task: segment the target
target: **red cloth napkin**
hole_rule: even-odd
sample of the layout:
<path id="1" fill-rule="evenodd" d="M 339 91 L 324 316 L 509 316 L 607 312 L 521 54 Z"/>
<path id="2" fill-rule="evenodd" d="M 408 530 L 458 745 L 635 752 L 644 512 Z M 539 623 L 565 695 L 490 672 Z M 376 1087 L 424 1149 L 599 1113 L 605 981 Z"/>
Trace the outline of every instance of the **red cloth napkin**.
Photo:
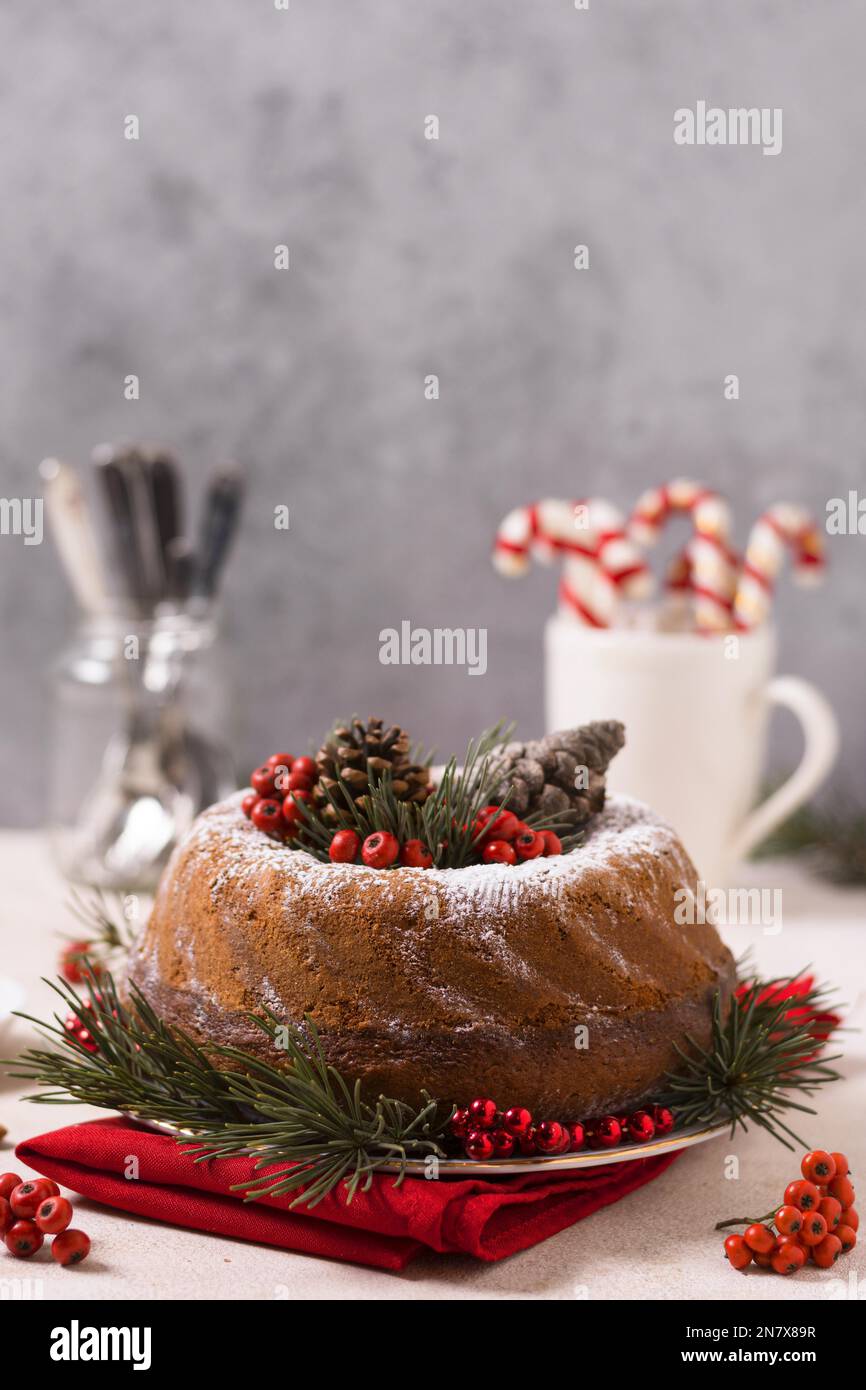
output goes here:
<path id="1" fill-rule="evenodd" d="M 304 1208 L 288 1209 L 293 1195 L 246 1203 L 229 1187 L 253 1178 L 253 1161 L 247 1158 L 214 1160 L 195 1164 L 174 1139 L 146 1130 L 123 1118 L 105 1118 L 53 1131 L 21 1143 L 15 1153 L 27 1165 L 73 1191 L 104 1204 L 176 1225 L 384 1269 L 401 1270 L 425 1248 L 444 1253 L 464 1253 L 492 1262 L 532 1246 L 660 1176 L 677 1155 L 668 1154 L 569 1173 L 521 1175 L 496 1179 L 437 1180 L 409 1177 L 396 1189 L 392 1175 L 376 1174 L 369 1193 L 358 1192 L 350 1205 L 342 1194 L 332 1193 L 311 1211 Z M 138 1178 L 126 1178 L 132 1155 L 138 1162 Z"/>

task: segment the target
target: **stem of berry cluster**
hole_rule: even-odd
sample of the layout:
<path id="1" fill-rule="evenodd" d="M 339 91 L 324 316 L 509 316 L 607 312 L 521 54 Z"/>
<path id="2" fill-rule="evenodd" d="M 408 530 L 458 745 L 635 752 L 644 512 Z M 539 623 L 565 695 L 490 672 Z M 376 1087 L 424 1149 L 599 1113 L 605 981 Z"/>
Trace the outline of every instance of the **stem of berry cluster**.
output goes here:
<path id="1" fill-rule="evenodd" d="M 741 1225 L 748 1226 L 754 1224 L 762 1224 L 772 1219 L 779 1208 L 774 1208 L 768 1213 L 761 1217 L 737 1218 L 732 1218 L 715 1224 L 715 1230 L 723 1230 L 730 1226 Z"/>

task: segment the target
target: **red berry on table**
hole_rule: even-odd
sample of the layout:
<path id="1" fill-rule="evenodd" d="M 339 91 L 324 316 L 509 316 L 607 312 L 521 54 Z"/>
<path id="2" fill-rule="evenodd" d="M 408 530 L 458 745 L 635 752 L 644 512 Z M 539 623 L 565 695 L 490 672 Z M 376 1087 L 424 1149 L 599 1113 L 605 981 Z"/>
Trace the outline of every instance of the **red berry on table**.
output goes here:
<path id="1" fill-rule="evenodd" d="M 34 1218 L 36 1211 L 40 1204 L 53 1194 L 44 1179 L 36 1179 L 23 1182 L 13 1189 L 9 1198 L 11 1208 L 16 1217 L 30 1219 Z"/>
<path id="2" fill-rule="evenodd" d="M 495 1158 L 510 1158 L 514 1152 L 517 1142 L 516 1138 L 504 1128 L 496 1128 L 490 1132 Z"/>
<path id="3" fill-rule="evenodd" d="M 828 1235 L 828 1227 L 824 1216 L 816 1211 L 805 1214 L 803 1225 L 799 1235 L 800 1240 L 807 1246 L 816 1246 Z"/>
<path id="4" fill-rule="evenodd" d="M 841 1222 L 843 1209 L 840 1202 L 835 1198 L 827 1196 L 820 1201 L 818 1208 L 818 1212 L 823 1216 L 827 1223 L 828 1230 L 832 1232 L 838 1227 Z"/>
<path id="5" fill-rule="evenodd" d="M 633 1113 L 628 1119 L 628 1135 L 635 1142 L 647 1142 L 655 1136 L 655 1124 L 651 1115 L 646 1110 L 640 1110 Z"/>
<path id="6" fill-rule="evenodd" d="M 67 943 L 62 950 L 60 962 L 60 971 L 64 978 L 70 983 L 76 984 L 83 983 L 87 978 L 82 967 L 85 963 L 84 959 L 95 943 L 88 940 L 80 940 Z M 94 962 L 86 961 L 94 974 L 99 974 L 99 966 Z"/>
<path id="7" fill-rule="evenodd" d="M 38 1251 L 42 1245 L 45 1238 L 32 1219 L 20 1219 L 8 1228 L 4 1237 L 5 1244 L 11 1253 L 18 1258 L 27 1258 Z"/>
<path id="8" fill-rule="evenodd" d="M 282 811 L 279 801 L 262 797 L 252 809 L 251 818 L 254 825 L 267 834 L 278 838 L 282 835 L 284 828 Z"/>
<path id="9" fill-rule="evenodd" d="M 567 1129 L 569 1137 L 569 1151 L 576 1152 L 584 1147 L 586 1137 L 584 1127 L 580 1122 L 573 1122 L 567 1125 Z"/>
<path id="10" fill-rule="evenodd" d="M 11 1172 L 0 1174 L 0 1197 L 8 1199 L 12 1191 L 24 1181 L 18 1173 Z"/>
<path id="11" fill-rule="evenodd" d="M 498 1110 L 494 1100 L 482 1097 L 471 1100 L 469 1111 L 471 1125 L 473 1129 L 487 1130 L 493 1128 L 497 1120 Z"/>
<path id="12" fill-rule="evenodd" d="M 804 1178 L 818 1185 L 826 1185 L 836 1174 L 836 1167 L 834 1159 L 828 1151 L 817 1150 L 806 1153 L 801 1162 L 801 1171 Z"/>
<path id="13" fill-rule="evenodd" d="M 514 847 L 519 860 L 529 860 L 543 855 L 545 848 L 544 838 L 538 833 L 531 830 L 517 836 L 514 842 Z"/>
<path id="14" fill-rule="evenodd" d="M 519 1137 L 527 1135 L 532 1127 L 532 1114 L 526 1107 L 518 1106 L 511 1106 L 505 1112 L 503 1122 L 505 1129 L 514 1136 Z"/>
<path id="15" fill-rule="evenodd" d="M 464 1146 L 465 1152 L 469 1158 L 480 1161 L 486 1161 L 494 1156 L 494 1145 L 490 1132 L 483 1130 L 471 1130 L 467 1135 Z"/>
<path id="16" fill-rule="evenodd" d="M 562 854 L 562 843 L 558 836 L 553 832 L 549 830 L 540 831 L 544 844 L 543 854 L 548 857 Z"/>
<path id="17" fill-rule="evenodd" d="M 536 1146 L 539 1152 L 549 1155 L 560 1152 L 563 1141 L 567 1136 L 567 1132 L 561 1124 L 555 1120 L 543 1121 L 536 1126 L 535 1137 Z"/>
<path id="18" fill-rule="evenodd" d="M 329 847 L 329 857 L 332 862 L 339 863 L 351 863 L 356 860 L 360 844 L 360 836 L 352 829 L 342 829 L 335 832 Z"/>
<path id="19" fill-rule="evenodd" d="M 71 1203 L 61 1196 L 51 1196 L 46 1201 L 42 1202 L 36 1212 L 35 1219 L 38 1228 L 45 1234 L 55 1235 L 65 1230 L 70 1225 L 73 1214 L 73 1209 Z"/>
<path id="20" fill-rule="evenodd" d="M 832 1152 L 831 1157 L 834 1162 L 836 1171 L 834 1176 L 848 1176 L 850 1172 L 849 1162 L 845 1154 L 838 1152 Z"/>
<path id="21" fill-rule="evenodd" d="M 660 1136 L 666 1135 L 673 1130 L 675 1122 L 675 1118 L 672 1112 L 668 1107 L 655 1105 L 652 1109 L 652 1115 L 656 1129 L 656 1134 Z"/>
<path id="22" fill-rule="evenodd" d="M 292 774 L 302 775 L 309 778 L 314 784 L 317 780 L 319 775 L 319 769 L 314 759 L 307 755 L 303 755 L 293 760 L 291 767 Z"/>
<path id="23" fill-rule="evenodd" d="M 486 863 L 501 863 L 513 865 L 517 863 L 517 856 L 514 847 L 507 841 L 498 839 L 488 842 L 484 847 L 482 853 L 482 860 Z"/>
<path id="24" fill-rule="evenodd" d="M 744 1270 L 752 1261 L 752 1253 L 740 1234 L 732 1234 L 725 1238 L 724 1247 L 726 1257 L 735 1269 Z"/>
<path id="25" fill-rule="evenodd" d="M 244 796 L 241 802 L 241 808 L 245 816 L 249 819 L 251 818 L 253 809 L 260 798 L 258 792 L 250 792 Z"/>
<path id="26" fill-rule="evenodd" d="M 821 1198 L 816 1185 L 805 1179 L 795 1181 L 789 1184 L 784 1193 L 784 1204 L 796 1206 L 801 1212 L 808 1212 L 816 1209 Z"/>
<path id="27" fill-rule="evenodd" d="M 767 1255 L 771 1254 L 775 1247 L 775 1237 L 768 1227 L 760 1223 L 754 1223 L 747 1227 L 743 1234 L 743 1239 L 751 1251 L 756 1254 Z"/>
<path id="28" fill-rule="evenodd" d="M 15 1221 L 15 1217 L 7 1198 L 0 1196 L 0 1234 L 4 1234 Z"/>
<path id="29" fill-rule="evenodd" d="M 593 1148 L 613 1148 L 621 1143 L 623 1135 L 623 1128 L 618 1118 L 611 1115 L 603 1117 L 592 1126 L 590 1143 Z"/>
<path id="30" fill-rule="evenodd" d="M 469 1109 L 464 1107 L 456 1109 L 449 1122 L 449 1131 L 452 1136 L 459 1139 L 465 1138 L 469 1132 L 470 1124 Z"/>
<path id="31" fill-rule="evenodd" d="M 62 1266 L 71 1266 L 82 1262 L 90 1252 L 91 1244 L 89 1237 L 82 1231 L 70 1228 L 55 1237 L 51 1246 L 51 1257 Z"/>
<path id="32" fill-rule="evenodd" d="M 804 1217 L 798 1208 L 792 1205 L 783 1205 L 776 1211 L 774 1219 L 778 1231 L 783 1235 L 795 1235 L 801 1231 Z"/>
<path id="33" fill-rule="evenodd" d="M 263 798 L 273 798 L 277 789 L 276 786 L 274 769 L 266 764 L 257 769 L 251 774 L 250 783 L 253 789 Z"/>
<path id="34" fill-rule="evenodd" d="M 810 1253 L 813 1263 L 820 1268 L 830 1268 L 842 1252 L 842 1244 L 837 1234 L 829 1234 L 816 1246 L 812 1247 Z"/>
<path id="35" fill-rule="evenodd" d="M 386 868 L 393 864 L 398 857 L 400 848 L 397 838 L 391 833 L 387 831 L 378 831 L 364 839 L 361 849 L 361 856 L 364 863 L 371 868 L 380 869 Z"/>
<path id="36" fill-rule="evenodd" d="M 423 841 L 419 839 L 412 839 L 405 842 L 400 852 L 400 861 L 403 866 L 426 869 L 432 868 L 433 856 Z"/>
<path id="37" fill-rule="evenodd" d="M 828 1195 L 836 1198 L 842 1204 L 843 1208 L 853 1205 L 855 1198 L 855 1190 L 848 1177 L 836 1175 L 828 1185 Z"/>
<path id="38" fill-rule="evenodd" d="M 847 1225 L 856 1232 L 859 1228 L 859 1216 L 853 1205 L 843 1209 L 842 1218 L 842 1223 Z"/>
<path id="39" fill-rule="evenodd" d="M 802 1268 L 806 1261 L 806 1252 L 798 1245 L 792 1241 L 786 1241 L 785 1244 L 775 1250 L 771 1258 L 771 1265 L 775 1272 L 782 1275 L 789 1275 L 795 1273 Z"/>
<path id="40" fill-rule="evenodd" d="M 295 760 L 292 754 L 284 752 L 279 752 L 269 756 L 265 761 L 267 766 L 273 769 L 284 768 L 287 772 L 290 771 Z"/>

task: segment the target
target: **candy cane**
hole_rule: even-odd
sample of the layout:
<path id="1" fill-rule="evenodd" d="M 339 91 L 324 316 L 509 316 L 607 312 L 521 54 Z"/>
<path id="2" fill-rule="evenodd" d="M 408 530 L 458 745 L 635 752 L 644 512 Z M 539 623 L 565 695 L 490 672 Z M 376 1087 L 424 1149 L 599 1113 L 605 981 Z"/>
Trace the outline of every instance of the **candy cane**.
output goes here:
<path id="1" fill-rule="evenodd" d="M 817 526 L 805 509 L 795 504 L 777 503 L 759 517 L 750 534 L 738 582 L 734 604 L 735 625 L 742 630 L 749 630 L 760 625 L 768 618 L 775 581 L 781 569 L 786 548 L 791 550 L 793 557 L 793 579 L 800 585 L 820 584 L 826 572 L 822 538 Z"/>
<path id="2" fill-rule="evenodd" d="M 694 598 L 696 624 L 699 631 L 710 632 L 724 631 L 730 627 L 736 576 L 737 558 L 729 548 L 730 513 L 726 502 L 715 492 L 690 479 L 677 479 L 666 485 L 646 491 L 638 501 L 629 522 L 628 533 L 637 544 L 652 546 L 658 539 L 665 524 L 673 513 L 689 515 L 693 528 L 693 535 L 682 558 L 675 562 L 676 589 L 682 593 L 688 588 Z"/>
<path id="3" fill-rule="evenodd" d="M 649 593 L 653 580 L 637 548 L 626 534 L 623 515 L 602 498 L 578 502 L 548 499 L 511 511 L 497 530 L 493 555 L 494 564 L 505 575 L 520 575 L 527 571 L 532 557 L 547 563 L 560 556 L 565 560 L 559 590 L 560 607 L 583 624 L 596 627 L 610 627 L 620 597 L 637 598 Z"/>

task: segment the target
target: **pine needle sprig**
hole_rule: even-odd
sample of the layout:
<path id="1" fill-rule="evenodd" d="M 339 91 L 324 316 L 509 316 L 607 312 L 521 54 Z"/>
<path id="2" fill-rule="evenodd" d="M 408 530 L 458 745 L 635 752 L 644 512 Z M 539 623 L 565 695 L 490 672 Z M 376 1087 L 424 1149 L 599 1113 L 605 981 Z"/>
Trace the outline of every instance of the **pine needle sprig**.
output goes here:
<path id="1" fill-rule="evenodd" d="M 667 1076 L 667 1089 L 661 1100 L 675 1110 L 678 1127 L 730 1123 L 732 1134 L 755 1123 L 791 1150 L 794 1146 L 789 1140 L 808 1146 L 788 1123 L 792 1111 L 814 1116 L 816 1110 L 802 1102 L 826 1083 L 840 1078 L 829 1064 L 840 1056 L 823 1057 L 824 1040 L 809 1025 L 827 1009 L 828 990 L 812 987 L 794 995 L 786 991 L 800 976 L 768 981 L 754 981 L 741 988 L 725 1016 L 718 991 L 713 1000 L 712 1035 L 709 1047 L 702 1047 L 690 1036 L 688 1052 L 675 1043 L 683 1067 Z"/>
<path id="2" fill-rule="evenodd" d="M 443 1157 L 442 1138 L 452 1111 L 423 1093 L 418 1107 L 382 1097 L 372 1104 L 362 1099 L 360 1082 L 351 1086 L 326 1060 L 314 1022 L 307 1016 L 303 1029 L 282 1024 L 275 1014 L 249 1015 L 286 1059 L 279 1068 L 242 1049 L 216 1044 L 203 1050 L 182 1029 L 167 1027 L 133 985 L 129 1005 L 121 1001 L 110 973 L 89 974 L 86 998 L 64 981 L 50 982 L 68 1013 L 88 1031 L 89 1045 L 81 1042 L 58 1012 L 50 1024 L 22 1013 L 50 1046 L 29 1049 L 7 1064 L 11 1077 L 36 1081 L 43 1090 L 24 1099 L 47 1104 L 83 1103 L 127 1114 L 142 1121 L 169 1125 L 181 1132 L 177 1138 L 197 1162 L 220 1157 L 254 1156 L 256 1171 L 277 1168 L 235 1188 L 249 1199 L 298 1192 L 292 1204 L 313 1206 L 340 1184 L 350 1202 L 356 1191 L 369 1189 L 375 1173 L 397 1161 L 396 1184 L 402 1183 L 408 1158 Z"/>

